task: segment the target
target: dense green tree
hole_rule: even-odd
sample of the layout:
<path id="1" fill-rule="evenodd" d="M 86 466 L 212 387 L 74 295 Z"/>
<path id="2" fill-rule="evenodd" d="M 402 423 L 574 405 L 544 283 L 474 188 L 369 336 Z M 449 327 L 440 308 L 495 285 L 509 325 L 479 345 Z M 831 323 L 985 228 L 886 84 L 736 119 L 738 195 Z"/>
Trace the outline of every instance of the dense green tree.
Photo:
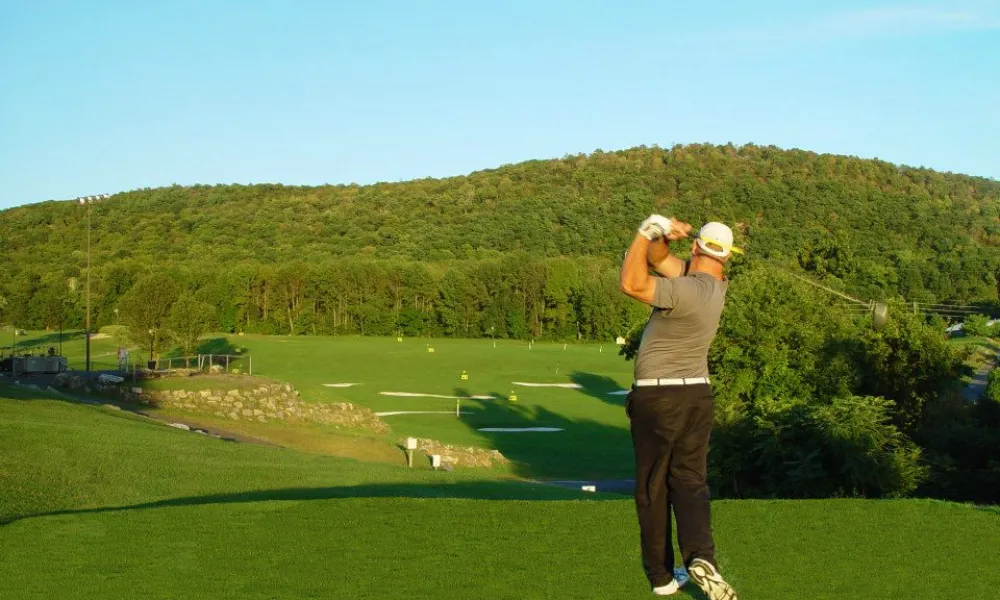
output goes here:
<path id="1" fill-rule="evenodd" d="M 172 307 L 178 296 L 178 286 L 172 279 L 162 274 L 142 276 L 121 300 L 120 313 L 122 323 L 126 328 L 128 337 L 131 342 L 149 351 L 150 360 L 155 360 L 159 354 L 167 349 L 172 341 L 169 319 Z"/>
<path id="2" fill-rule="evenodd" d="M 209 331 L 213 321 L 215 310 L 215 306 L 199 300 L 189 293 L 184 293 L 171 306 L 167 322 L 167 326 L 184 352 L 185 357 L 193 356 L 200 337 Z"/>
<path id="3" fill-rule="evenodd" d="M 919 430 L 925 422 L 927 405 L 935 400 L 951 385 L 968 372 L 963 363 L 968 351 L 949 344 L 941 329 L 928 325 L 917 317 L 903 312 L 897 312 L 882 330 L 863 329 L 860 335 L 855 359 L 861 378 L 856 389 L 859 393 L 886 397 L 894 401 L 893 422 L 904 431 L 911 434 Z"/>
<path id="4" fill-rule="evenodd" d="M 279 309 L 280 319 L 283 325 L 287 324 L 287 334 L 296 335 L 296 324 L 308 310 L 310 304 L 306 295 L 310 278 L 310 271 L 303 263 L 293 262 L 281 266 L 274 276 L 273 288 L 275 293 L 275 307 Z"/>
<path id="5" fill-rule="evenodd" d="M 440 285 L 439 309 L 442 327 L 447 335 L 466 337 L 472 337 L 480 334 L 478 317 L 481 309 L 485 302 L 485 289 L 475 277 L 462 269 L 450 269 L 444 276 Z"/>

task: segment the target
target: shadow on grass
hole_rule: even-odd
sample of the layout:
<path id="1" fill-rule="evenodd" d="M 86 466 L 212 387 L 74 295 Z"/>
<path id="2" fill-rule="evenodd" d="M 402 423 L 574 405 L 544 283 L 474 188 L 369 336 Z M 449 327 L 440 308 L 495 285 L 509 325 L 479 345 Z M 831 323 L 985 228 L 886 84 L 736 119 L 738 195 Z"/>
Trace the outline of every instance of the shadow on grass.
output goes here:
<path id="1" fill-rule="evenodd" d="M 211 363 L 228 367 L 241 361 L 244 357 L 232 343 L 224 337 L 214 337 L 201 340 L 193 349 L 191 356 L 198 355 L 204 355 L 207 361 L 210 356 Z M 174 359 L 183 358 L 187 355 L 182 347 L 175 347 L 162 355 L 161 359 Z M 195 363 L 185 363 L 189 367 Z"/>
<path id="2" fill-rule="evenodd" d="M 235 432 L 210 425 L 196 424 L 199 415 L 188 415 L 195 420 L 184 416 L 172 417 L 159 416 L 150 411 L 151 406 L 124 401 L 113 395 L 88 394 L 86 395 L 63 389 L 55 390 L 48 386 L 53 376 L 42 376 L 29 379 L 30 383 L 15 386 L 5 379 L 0 379 L 0 398 L 24 401 L 42 401 L 63 402 L 74 406 L 105 407 L 113 407 L 119 409 L 106 412 L 105 417 L 112 418 L 147 419 L 163 424 L 175 423 L 179 422 L 201 431 L 219 441 L 248 444 L 259 446 L 276 447 L 280 446 L 267 440 Z"/>
<path id="3" fill-rule="evenodd" d="M 624 407 L 625 403 L 625 395 L 611 394 L 623 389 L 614 379 L 606 376 L 583 372 L 579 372 L 575 371 L 570 374 L 571 381 L 581 386 L 580 392 L 609 404 Z"/>
<path id="4" fill-rule="evenodd" d="M 498 400 L 484 400 L 462 408 L 461 422 L 486 440 L 487 446 L 498 450 L 513 463 L 511 468 L 517 475 L 537 479 L 600 480 L 630 478 L 634 476 L 634 460 L 627 418 L 622 408 L 620 425 L 607 424 L 584 418 L 571 419 L 537 404 L 521 404 L 525 400 L 511 401 L 509 395 L 493 392 L 491 396 Z M 535 427 L 554 428 L 561 431 L 482 431 L 482 428 L 531 428 Z M 453 391 L 455 396 L 470 396 L 467 389 L 458 388 Z M 619 389 L 616 383 L 612 389 Z"/>
<path id="5" fill-rule="evenodd" d="M 6 399 L 19 400 L 40 400 L 65 401 L 65 399 L 56 397 L 44 391 L 37 385 L 15 385 L 8 379 L 4 378 L 0 380 L 0 396 Z"/>
<path id="6" fill-rule="evenodd" d="M 60 339 L 63 344 L 76 340 L 81 340 L 85 337 L 83 331 L 68 331 L 47 333 L 36 337 L 32 336 L 19 337 L 16 343 L 17 353 L 32 350 L 36 353 L 47 351 L 49 347 L 55 348 L 58 353 Z M 0 346 L 0 351 L 10 353 L 14 341 L 11 336 L 3 340 L 3 346 Z M 7 334 L 13 336 L 8 330 Z"/>
<path id="7" fill-rule="evenodd" d="M 6 525 L 25 519 L 50 516 L 110 513 L 138 510 L 165 508 L 281 501 L 305 501 L 360 498 L 462 499 L 494 500 L 545 501 L 572 500 L 594 502 L 622 500 L 619 496 L 596 494 L 585 494 L 548 485 L 511 482 L 476 481 L 478 482 L 416 484 L 410 483 L 390 484 L 371 484 L 337 487 L 289 488 L 182 497 L 122 506 L 60 510 L 1 518 L 0 525 Z"/>
<path id="8" fill-rule="evenodd" d="M 236 347 L 223 337 L 217 337 L 201 340 L 196 348 L 196 353 L 203 354 L 236 354 Z"/>

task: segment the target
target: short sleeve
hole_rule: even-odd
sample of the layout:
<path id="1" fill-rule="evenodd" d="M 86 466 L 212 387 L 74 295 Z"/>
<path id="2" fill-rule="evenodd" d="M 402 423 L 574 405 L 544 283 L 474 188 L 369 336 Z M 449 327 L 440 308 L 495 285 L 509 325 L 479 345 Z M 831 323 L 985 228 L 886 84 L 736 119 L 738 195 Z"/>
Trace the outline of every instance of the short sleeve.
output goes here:
<path id="1" fill-rule="evenodd" d="M 671 309 L 676 307 L 678 299 L 678 295 L 676 279 L 660 277 L 654 277 L 655 283 L 655 288 L 651 306 L 662 309 Z"/>

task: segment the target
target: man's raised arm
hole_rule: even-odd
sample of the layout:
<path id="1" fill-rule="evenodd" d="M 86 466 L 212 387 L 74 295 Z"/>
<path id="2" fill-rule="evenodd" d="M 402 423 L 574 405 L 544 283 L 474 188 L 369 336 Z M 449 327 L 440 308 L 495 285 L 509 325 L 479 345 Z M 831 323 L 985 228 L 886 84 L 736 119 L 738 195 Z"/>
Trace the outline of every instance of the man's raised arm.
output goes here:
<path id="1" fill-rule="evenodd" d="M 641 224 L 627 252 L 621 269 L 619 285 L 621 290 L 627 295 L 648 304 L 652 302 L 655 291 L 655 280 L 649 273 L 648 254 L 651 244 L 669 234 L 673 229 L 670 219 L 657 215 L 652 215 Z"/>
<path id="2" fill-rule="evenodd" d="M 669 248 L 669 240 L 665 237 L 649 242 L 646 256 L 648 265 L 661 276 L 669 278 L 679 277 L 684 274 L 684 270 L 685 262 L 678 257 L 671 254 Z"/>

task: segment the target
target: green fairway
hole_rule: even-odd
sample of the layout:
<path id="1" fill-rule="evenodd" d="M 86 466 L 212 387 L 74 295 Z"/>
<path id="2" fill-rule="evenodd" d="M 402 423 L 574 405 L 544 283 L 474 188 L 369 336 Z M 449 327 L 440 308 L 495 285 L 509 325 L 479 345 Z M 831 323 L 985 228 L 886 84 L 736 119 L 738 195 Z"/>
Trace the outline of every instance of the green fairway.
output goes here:
<path id="1" fill-rule="evenodd" d="M 22 390 L 0 389 L 0 436 L 0 562 L 4 599 L 97 598 L 470 598 L 586 598 L 621 599 L 649 596 L 639 567 L 638 536 L 631 500 L 609 495 L 589 495 L 553 487 L 483 479 L 473 475 L 414 470 L 223 441 L 173 429 L 113 411 L 36 399 Z M 715 524 L 722 568 L 744 599 L 859 598 L 993 599 L 1000 579 L 990 556 L 1000 542 L 1000 515 L 995 511 L 930 501 L 725 501 L 715 503 Z M 703 598 L 686 590 L 679 598 Z"/>
<path id="2" fill-rule="evenodd" d="M 220 353 L 241 348 L 252 357 L 240 359 L 239 367 L 246 374 L 252 359 L 253 375 L 292 383 L 307 402 L 353 402 L 379 412 L 414 411 L 437 413 L 384 416 L 383 420 L 392 427 L 391 440 L 409 436 L 434 439 L 449 444 L 497 449 L 513 462 L 507 470 L 516 475 L 535 478 L 624 478 L 633 476 L 632 449 L 623 407 L 625 396 L 608 394 L 630 385 L 632 365 L 619 356 L 616 344 L 533 343 L 508 340 L 477 340 L 366 338 L 356 337 L 212 336 L 203 342 L 204 349 Z M 216 384 L 188 378 L 155 380 L 141 385 L 158 389 L 181 387 L 197 389 Z M 115 343 L 106 338 L 92 342 L 92 352 L 110 364 L 95 362 L 101 368 L 113 368 Z M 77 334 L 63 346 L 72 368 L 83 369 L 83 338 Z M 454 396 L 490 396 L 496 400 L 462 399 L 460 405 L 461 417 L 455 417 L 456 401 L 451 398 L 388 396 L 381 392 Z M 480 428 L 507 428 L 547 427 L 562 430 L 555 432 L 484 432 Z M 517 386 L 512 382 L 578 384 L 580 389 Z M 47 334 L 38 332 L 25 337 L 25 343 L 46 338 Z M 355 384 L 351 387 L 328 387 L 324 384 Z M 224 385 L 239 387 L 236 381 Z M 460 378 L 464 370 L 469 379 Z"/>
<path id="3" fill-rule="evenodd" d="M 267 428 L 239 426 L 243 433 L 287 446 L 354 457 L 370 454 L 372 460 L 384 460 L 401 438 L 409 436 L 434 439 L 448 444 L 497 449 L 513 463 L 494 470 L 534 479 L 613 479 L 633 477 L 633 459 L 627 421 L 623 408 L 624 396 L 608 394 L 630 385 L 632 364 L 622 359 L 615 344 L 533 343 L 511 340 L 418 339 L 304 336 L 209 336 L 203 339 L 202 352 L 233 353 L 240 349 L 246 356 L 233 365 L 245 374 L 252 364 L 254 376 L 293 383 L 304 400 L 314 402 L 353 402 L 379 412 L 420 412 L 433 414 L 395 414 L 381 417 L 391 428 L 391 433 L 363 448 L 350 447 L 355 440 L 338 439 L 339 434 L 317 428 L 306 431 L 277 425 Z M 204 378 L 165 379 L 145 381 L 142 386 L 155 389 L 253 386 L 253 381 L 235 379 L 221 382 Z M 92 344 L 96 368 L 112 368 L 116 342 L 103 337 Z M 72 367 L 83 368 L 83 337 L 75 331 L 63 345 Z M 488 396 L 496 399 L 461 399 L 461 417 L 455 417 L 455 399 L 420 396 L 389 396 L 382 392 L 447 396 Z M 30 332 L 21 341 L 40 349 L 51 340 L 52 333 Z M 479 428 L 505 428 L 547 427 L 562 430 L 554 432 L 486 432 Z M 578 384 L 580 389 L 517 386 L 513 382 Z M 179 419 L 180 413 L 164 412 Z M 208 423 L 223 428 L 224 422 Z M 352 387 L 327 387 L 346 384 Z"/>
<path id="4" fill-rule="evenodd" d="M 307 401 L 350 401 L 378 411 L 437 411 L 449 413 L 383 416 L 396 435 L 437 439 L 445 443 L 495 448 L 515 462 L 514 473 L 529 477 L 590 478 L 630 477 L 632 473 L 631 443 L 621 395 L 607 394 L 630 385 L 632 365 L 619 356 L 617 345 L 541 343 L 510 341 L 471 340 L 364 338 L 231 336 L 231 344 L 247 348 L 253 357 L 254 374 L 293 383 Z M 493 396 L 496 400 L 461 400 L 461 418 L 455 418 L 455 399 L 445 398 L 386 396 L 381 391 L 448 396 Z M 563 429 L 552 433 L 506 433 L 478 431 L 485 427 L 545 427 Z M 579 384 L 581 389 L 516 386 L 512 382 Z M 353 387 L 333 388 L 325 384 L 359 384 Z M 508 400 L 513 391 L 518 401 Z M 469 379 L 460 379 L 464 370 Z"/>

